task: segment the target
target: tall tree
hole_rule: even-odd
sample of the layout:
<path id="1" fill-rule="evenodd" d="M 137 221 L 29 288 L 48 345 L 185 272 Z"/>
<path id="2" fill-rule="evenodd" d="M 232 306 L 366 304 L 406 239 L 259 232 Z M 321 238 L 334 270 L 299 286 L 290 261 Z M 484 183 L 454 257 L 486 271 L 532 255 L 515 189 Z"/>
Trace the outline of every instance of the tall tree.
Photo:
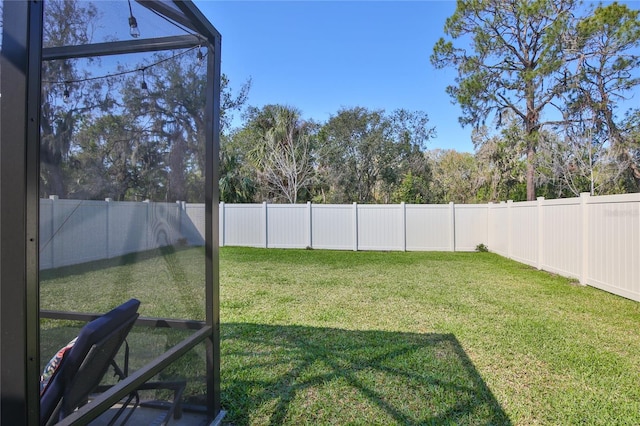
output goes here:
<path id="1" fill-rule="evenodd" d="M 625 118 L 623 127 L 625 130 L 624 134 L 626 143 L 628 147 L 630 156 L 631 156 L 633 164 L 640 165 L 640 109 L 635 109 L 629 112 Z M 634 172 L 638 169 L 636 168 Z"/>
<path id="2" fill-rule="evenodd" d="M 432 162 L 433 178 L 431 182 L 432 202 L 439 203 L 447 203 L 451 202 L 460 203 L 472 203 L 478 201 L 476 196 L 484 183 L 483 177 L 479 170 L 477 162 L 472 153 L 463 153 L 452 150 L 441 150 L 439 149 L 428 152 L 429 157 Z"/>
<path id="3" fill-rule="evenodd" d="M 316 139 L 317 125 L 313 122 L 302 120 L 300 111 L 294 108 L 280 105 L 267 105 L 261 109 L 250 108 L 248 115 L 249 119 L 246 131 L 240 134 L 247 139 L 244 145 L 252 145 L 248 156 L 256 168 L 259 181 L 262 185 L 264 199 L 294 203 L 301 201 L 300 197 L 302 193 L 308 193 L 316 178 Z"/>
<path id="4" fill-rule="evenodd" d="M 221 74 L 221 94 L 220 98 L 221 103 L 220 108 L 221 133 L 227 136 L 232 129 L 234 118 L 234 113 L 238 112 L 242 112 L 247 102 L 252 83 L 251 79 L 249 79 L 242 84 L 238 90 L 234 92 L 230 85 L 230 81 L 226 74 Z"/>
<path id="5" fill-rule="evenodd" d="M 124 108 L 145 128 L 147 135 L 151 138 L 159 138 L 166 142 L 167 191 L 164 198 L 168 200 L 185 200 L 200 202 L 204 200 L 205 140 L 207 122 L 205 116 L 207 92 L 206 71 L 204 64 L 192 49 L 183 51 L 159 54 L 137 67 L 144 70 L 143 75 L 134 75 L 128 78 L 123 89 Z M 230 88 L 228 78 L 223 75 L 221 82 L 221 130 L 228 133 L 234 111 L 241 109 L 246 101 L 250 85 L 248 80 L 235 94 Z"/>
<path id="6" fill-rule="evenodd" d="M 620 154 L 610 143 L 610 138 L 606 128 L 598 124 L 598 120 L 592 110 L 587 108 L 571 113 L 571 120 L 561 127 L 564 133 L 556 134 L 546 133 L 541 143 L 538 159 L 539 169 L 548 178 L 552 179 L 555 187 L 549 195 L 557 197 L 566 196 L 577 196 L 583 192 L 589 192 L 593 195 L 604 195 L 608 194 L 626 192 L 624 180 L 621 178 L 629 168 L 629 162 L 621 158 Z"/>
<path id="7" fill-rule="evenodd" d="M 225 150 L 221 151 L 220 168 L 220 173 L 221 177 L 219 182 L 220 194 L 220 200 L 229 203 L 251 203 L 257 191 L 257 186 L 254 180 L 247 174 L 243 173 L 243 167 L 240 156 L 241 155 Z"/>
<path id="8" fill-rule="evenodd" d="M 450 40 L 440 39 L 434 47 L 431 62 L 436 68 L 453 67 L 458 71 L 456 84 L 448 87 L 447 91 L 462 108 L 461 124 L 481 125 L 491 116 L 495 117 L 497 124 L 501 125 L 501 116 L 507 111 L 511 111 L 519 117 L 525 130 L 525 149 L 527 162 L 526 179 L 528 200 L 535 200 L 535 159 L 540 130 L 544 124 L 544 111 L 558 95 L 562 87 L 557 77 L 564 62 L 563 36 L 566 32 L 577 4 L 577 0 L 458 0 L 455 13 L 447 19 L 444 30 Z"/>
<path id="9" fill-rule="evenodd" d="M 423 112 L 417 111 L 397 110 L 389 114 L 382 110 L 372 110 L 360 107 L 339 110 L 323 127 L 320 134 L 325 153 L 320 163 L 321 172 L 329 193 L 328 202 L 390 202 L 397 197 L 401 186 L 406 190 L 406 184 L 415 185 L 429 180 L 429 167 L 423 151 L 427 143 L 435 134 L 435 129 L 428 126 L 428 116 Z M 426 190 L 423 186 L 419 191 L 426 197 Z"/>
<path id="10" fill-rule="evenodd" d="M 352 202 L 367 203 L 376 202 L 376 190 L 381 182 L 394 178 L 395 149 L 391 135 L 391 125 L 384 115 L 384 111 L 372 111 L 362 107 L 356 107 L 349 109 L 342 109 L 326 123 L 321 132 L 323 143 L 327 148 L 327 154 L 322 160 L 322 166 L 332 194 L 330 201 L 335 202 Z"/>
<path id="11" fill-rule="evenodd" d="M 486 126 L 476 129 L 472 134 L 473 143 L 477 150 L 475 156 L 478 168 L 484 182 L 482 186 L 483 194 L 477 201 L 503 201 L 509 199 L 519 201 L 526 199 L 526 186 L 524 181 L 525 159 L 525 137 L 523 130 L 511 112 L 504 117 L 505 125 L 498 135 L 490 134 Z"/>
<path id="12" fill-rule="evenodd" d="M 392 195 L 391 202 L 396 203 L 403 202 L 413 204 L 421 204 L 426 203 L 429 197 L 429 189 L 428 182 L 422 177 L 413 175 L 412 171 L 405 174 L 402 180 Z"/>
<path id="13" fill-rule="evenodd" d="M 67 194 L 65 175 L 66 161 L 71 148 L 73 135 L 81 118 L 97 108 L 105 108 L 108 102 L 102 95 L 103 91 L 100 83 L 82 80 L 90 73 L 87 69 L 80 69 L 75 61 L 69 60 L 44 61 L 42 72 L 42 102 L 40 155 L 41 159 L 41 196 L 56 195 L 65 198 Z M 89 43 L 92 37 L 91 31 L 99 15 L 94 5 L 74 0 L 55 0 L 46 3 L 44 12 L 43 43 L 47 47 Z"/>
<path id="14" fill-rule="evenodd" d="M 409 192 L 416 195 L 414 202 L 426 202 L 430 201 L 429 184 L 431 177 L 431 171 L 428 158 L 425 154 L 429 140 L 436 136 L 436 128 L 429 125 L 429 119 L 427 113 L 420 111 L 410 111 L 402 109 L 394 110 L 388 118 L 391 122 L 391 135 L 398 149 L 397 176 L 392 182 L 388 182 L 388 192 L 393 194 L 390 201 L 398 200 L 398 191 L 402 192 L 412 188 Z M 408 202 L 408 198 L 403 200 Z"/>
<path id="15" fill-rule="evenodd" d="M 179 200 L 200 201 L 204 200 L 205 141 L 206 129 L 205 111 L 206 99 L 206 76 L 203 65 L 198 61 L 195 52 L 183 51 L 154 55 L 149 64 L 143 65 L 144 75 L 132 75 L 125 86 L 123 97 L 127 111 L 136 117 L 138 122 L 146 124 L 148 132 L 166 141 L 167 150 L 166 164 L 167 168 L 166 199 L 172 201 Z M 189 174 L 194 187 L 189 191 Z M 140 84 L 143 77 L 145 85 Z"/>
<path id="16" fill-rule="evenodd" d="M 133 200 L 141 201 L 147 199 L 156 200 L 164 198 L 166 190 L 162 191 L 166 180 L 165 152 L 166 148 L 161 139 L 148 139 L 142 129 L 133 121 L 131 115 L 115 115 L 107 114 L 81 126 L 78 130 L 75 140 L 76 147 L 70 157 L 71 168 L 68 189 L 70 198 L 101 199 L 108 197 L 118 201 Z"/>
<path id="17" fill-rule="evenodd" d="M 629 181 L 635 183 L 626 189 L 640 192 L 640 164 L 635 162 L 629 146 L 624 136 L 624 130 L 621 126 L 620 107 L 640 83 L 640 55 L 637 50 L 640 45 L 640 11 L 631 9 L 626 5 L 613 3 L 606 6 L 600 5 L 588 16 L 579 22 L 570 38 L 571 44 L 568 54 L 572 55 L 565 74 L 565 83 L 569 92 L 568 113 L 572 119 L 569 124 L 581 127 L 586 114 L 589 118 L 590 134 L 605 137 L 612 158 L 617 158 L 621 168 L 627 170 Z M 587 141 L 589 146 L 598 145 L 597 141 Z"/>

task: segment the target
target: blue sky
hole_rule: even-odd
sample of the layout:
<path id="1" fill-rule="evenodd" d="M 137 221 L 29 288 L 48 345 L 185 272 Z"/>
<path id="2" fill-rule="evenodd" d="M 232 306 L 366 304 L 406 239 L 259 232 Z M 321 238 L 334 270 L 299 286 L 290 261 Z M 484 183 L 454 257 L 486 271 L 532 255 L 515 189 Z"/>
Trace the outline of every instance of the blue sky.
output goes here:
<path id="1" fill-rule="evenodd" d="M 426 111 L 439 136 L 429 143 L 428 149 L 442 148 L 473 152 L 473 146 L 470 139 L 471 129 L 461 127 L 457 120 L 460 110 L 445 92 L 446 86 L 453 82 L 455 70 L 435 70 L 428 61 L 433 46 L 442 33 L 445 21 L 455 10 L 455 1 L 284 1 L 227 1 L 195 0 L 198 7 L 222 34 L 222 69 L 236 89 L 249 78 L 253 80 L 248 103 L 255 106 L 273 103 L 295 106 L 301 110 L 305 118 L 323 121 L 343 107 L 363 106 L 372 109 L 384 109 L 389 112 L 398 108 Z"/>

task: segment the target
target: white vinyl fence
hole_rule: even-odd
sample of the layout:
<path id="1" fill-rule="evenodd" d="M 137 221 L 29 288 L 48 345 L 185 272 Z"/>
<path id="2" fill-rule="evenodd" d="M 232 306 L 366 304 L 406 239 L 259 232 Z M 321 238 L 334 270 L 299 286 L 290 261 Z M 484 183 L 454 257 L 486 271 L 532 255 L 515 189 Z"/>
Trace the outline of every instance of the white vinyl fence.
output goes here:
<path id="1" fill-rule="evenodd" d="M 551 200 L 537 199 L 539 201 L 490 205 L 488 246 L 494 252 L 532 266 L 564 276 L 578 279 L 582 283 L 640 302 L 640 194 L 633 194 L 592 197 L 587 193 L 578 198 Z"/>
<path id="2" fill-rule="evenodd" d="M 311 204 L 230 204 L 220 203 L 220 246 L 245 246 L 271 248 L 308 248 L 341 250 L 452 251 L 473 251 L 479 243 L 487 244 L 487 225 L 488 205 L 415 205 L 411 204 L 387 205 L 360 205 L 355 203 L 351 205 Z"/>
<path id="3" fill-rule="evenodd" d="M 48 269 L 91 261 L 105 259 L 174 244 L 204 245 L 203 232 L 196 227 L 189 215 L 190 211 L 184 203 L 117 202 L 110 201 L 61 200 L 54 196 L 49 199 L 40 199 L 40 269 Z M 196 220 L 204 226 L 204 215 Z"/>
<path id="4" fill-rule="evenodd" d="M 441 251 L 474 251 L 479 244 L 486 244 L 491 251 L 534 267 L 577 279 L 581 282 L 640 302 L 640 194 L 593 197 L 584 194 L 578 198 L 470 205 L 417 205 L 409 204 L 387 205 L 245 204 L 220 204 L 219 237 L 221 246 L 246 246 L 270 248 L 302 248 L 351 250 Z M 176 243 L 195 245 L 203 245 L 205 215 L 203 204 L 56 200 L 41 200 L 41 269 L 106 258 Z"/>
<path id="5" fill-rule="evenodd" d="M 540 269 L 577 279 L 581 282 L 640 302 L 640 194 L 591 197 L 587 193 L 578 198 L 547 200 L 540 198 L 536 201 L 473 205 L 415 205 L 411 204 L 389 205 L 318 205 L 220 204 L 220 245 L 232 245 L 271 248 L 306 248 L 352 250 L 449 251 L 474 251 L 479 244 L 485 244 L 493 252 Z"/>

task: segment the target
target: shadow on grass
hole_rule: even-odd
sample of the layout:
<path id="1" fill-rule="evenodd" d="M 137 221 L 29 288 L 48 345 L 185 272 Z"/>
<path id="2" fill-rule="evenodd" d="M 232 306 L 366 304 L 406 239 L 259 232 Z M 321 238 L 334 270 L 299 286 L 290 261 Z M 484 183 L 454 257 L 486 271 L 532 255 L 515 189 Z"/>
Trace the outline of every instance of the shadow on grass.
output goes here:
<path id="1" fill-rule="evenodd" d="M 493 424 L 511 425 L 510 421 L 454 336 L 450 334 L 422 334 L 376 331 L 362 331 L 296 326 L 279 326 L 239 323 L 222 324 L 222 397 L 224 409 L 228 410 L 227 423 L 232 425 L 261 424 Z"/>
<path id="2" fill-rule="evenodd" d="M 228 411 L 226 425 L 337 424 L 388 425 L 392 424 L 511 425 L 510 421 L 453 334 L 423 334 L 377 331 L 362 331 L 296 326 L 280 326 L 240 323 L 227 323 L 221 325 L 221 393 L 223 408 Z M 139 368 L 180 339 L 174 330 L 150 330 L 145 328 L 133 329 L 131 337 L 132 369 Z M 204 390 L 204 355 L 201 347 L 161 373 L 160 379 L 185 378 L 189 384 L 185 397 L 187 402 L 200 404 Z M 79 326 L 63 325 L 42 330 L 43 365 L 59 347 L 77 334 Z"/>
<path id="3" fill-rule="evenodd" d="M 116 267 L 131 265 L 147 260 L 159 258 L 164 258 L 168 255 L 172 255 L 179 252 L 201 248 L 198 246 L 181 246 L 169 245 L 153 249 L 145 250 L 105 259 L 92 261 L 71 265 L 42 270 L 40 272 L 40 279 L 45 280 L 58 278 L 75 276 Z"/>

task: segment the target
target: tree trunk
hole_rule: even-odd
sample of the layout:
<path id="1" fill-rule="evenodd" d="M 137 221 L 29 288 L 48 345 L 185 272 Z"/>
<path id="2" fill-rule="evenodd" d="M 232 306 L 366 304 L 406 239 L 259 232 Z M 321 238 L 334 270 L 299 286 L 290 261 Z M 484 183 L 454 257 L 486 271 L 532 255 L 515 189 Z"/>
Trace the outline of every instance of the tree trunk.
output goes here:
<path id="1" fill-rule="evenodd" d="M 57 195 L 59 198 L 63 199 L 67 198 L 67 194 L 64 181 L 62 170 L 60 164 L 42 163 L 41 166 L 43 168 L 48 179 L 48 188 L 45 189 L 45 196 L 53 195 Z"/>
<path id="2" fill-rule="evenodd" d="M 186 143 L 181 134 L 177 133 L 173 135 L 169 159 L 169 168 L 170 166 L 167 200 L 165 200 L 171 202 L 178 201 L 188 201 L 186 195 L 185 161 L 186 155 Z"/>
<path id="3" fill-rule="evenodd" d="M 539 116 L 535 106 L 535 89 L 532 81 L 528 81 L 526 87 L 526 98 L 527 108 L 525 124 L 526 134 L 527 139 L 526 144 L 527 167 L 526 172 L 526 183 L 527 201 L 533 201 L 536 199 L 535 176 L 535 171 L 536 149 L 538 142 Z"/>
<path id="4" fill-rule="evenodd" d="M 526 179 L 526 183 L 527 201 L 532 201 L 536 200 L 535 175 L 535 169 L 534 165 L 535 157 L 535 150 L 531 143 L 527 143 L 527 160 Z"/>

